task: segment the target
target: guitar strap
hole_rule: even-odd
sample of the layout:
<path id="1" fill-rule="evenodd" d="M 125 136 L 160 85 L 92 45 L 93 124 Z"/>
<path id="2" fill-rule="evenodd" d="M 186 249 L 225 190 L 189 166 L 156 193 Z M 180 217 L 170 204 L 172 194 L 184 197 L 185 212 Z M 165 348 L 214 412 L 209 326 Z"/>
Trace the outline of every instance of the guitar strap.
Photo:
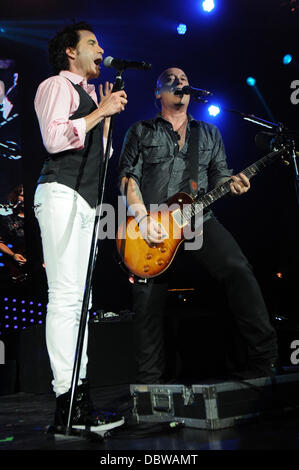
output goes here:
<path id="1" fill-rule="evenodd" d="M 189 158 L 189 174 L 190 178 L 189 183 L 190 190 L 192 197 L 196 197 L 198 193 L 198 182 L 197 184 L 198 178 L 198 143 L 199 137 L 198 126 L 194 124 L 194 126 L 191 121 L 190 126 L 190 132 L 188 146 L 187 154 L 187 158 Z"/>

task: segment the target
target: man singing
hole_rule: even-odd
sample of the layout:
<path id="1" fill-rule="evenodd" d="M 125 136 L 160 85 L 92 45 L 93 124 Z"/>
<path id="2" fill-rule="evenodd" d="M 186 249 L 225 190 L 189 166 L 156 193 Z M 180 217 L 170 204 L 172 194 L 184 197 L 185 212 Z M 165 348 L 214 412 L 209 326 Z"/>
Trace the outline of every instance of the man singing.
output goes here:
<path id="1" fill-rule="evenodd" d="M 49 297 L 46 325 L 46 340 L 53 376 L 53 388 L 56 398 L 55 426 L 66 427 L 70 401 L 70 390 L 78 332 L 94 223 L 98 192 L 99 169 L 103 151 L 103 138 L 107 132 L 107 118 L 124 110 L 127 103 L 126 94 L 123 90 L 112 94 L 112 85 L 107 83 L 99 88 L 100 100 L 99 105 L 94 87 L 88 84 L 89 79 L 99 78 L 104 49 L 99 45 L 91 26 L 85 23 L 78 23 L 66 27 L 51 40 L 49 46 L 49 57 L 54 75 L 41 83 L 38 88 L 35 99 L 35 107 L 45 148 L 48 154 L 39 178 L 34 200 L 35 212 L 40 226 Z M 123 420 L 111 421 L 100 415 L 93 415 L 86 377 L 87 359 L 87 327 L 86 329 L 78 386 L 74 404 L 72 424 L 76 427 L 91 426 L 91 431 L 103 431 L 122 424 Z"/>
<path id="2" fill-rule="evenodd" d="M 153 119 L 136 123 L 128 130 L 124 143 L 120 163 L 120 183 L 122 192 L 127 198 L 127 203 L 134 215 L 142 235 L 149 245 L 161 243 L 165 235 L 157 221 L 153 219 L 148 211 L 151 204 L 162 204 L 178 192 L 192 193 L 192 189 L 197 188 L 205 192 L 231 179 L 230 189 L 231 195 L 242 195 L 250 189 L 249 179 L 242 173 L 236 176 L 228 169 L 224 147 L 220 133 L 216 127 L 210 124 L 196 120 L 187 112 L 190 96 L 179 92 L 185 86 L 189 84 L 187 75 L 181 69 L 174 67 L 166 70 L 158 78 L 155 93 L 156 98 L 161 104 L 161 112 Z M 260 290 L 249 263 L 231 234 L 221 224 L 209 210 L 204 216 L 202 248 L 182 253 L 191 257 L 190 262 L 206 271 L 221 284 L 226 294 L 231 312 L 234 316 L 248 349 L 248 370 L 244 371 L 243 378 L 271 375 L 276 374 L 277 352 L 276 333 L 270 323 L 268 313 Z M 162 383 L 165 365 L 162 324 L 163 309 L 167 294 L 167 282 L 158 277 L 150 280 L 146 283 L 136 280 L 133 286 L 133 310 L 136 314 L 135 331 L 137 350 L 137 365 L 138 369 L 136 383 Z"/>

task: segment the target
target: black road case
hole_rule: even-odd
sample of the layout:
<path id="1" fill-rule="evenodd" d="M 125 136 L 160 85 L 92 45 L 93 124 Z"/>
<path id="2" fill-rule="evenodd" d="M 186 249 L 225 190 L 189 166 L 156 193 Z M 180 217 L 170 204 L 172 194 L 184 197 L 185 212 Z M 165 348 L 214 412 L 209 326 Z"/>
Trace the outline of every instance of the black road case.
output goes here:
<path id="1" fill-rule="evenodd" d="M 259 378 L 250 380 L 200 384 L 187 386 L 178 384 L 170 385 L 153 385 L 131 384 L 130 390 L 134 405 L 133 414 L 138 422 L 167 422 L 171 421 L 183 423 L 187 427 L 215 430 L 234 426 L 239 423 L 256 418 L 267 410 L 282 409 L 299 405 L 299 373 L 291 373 L 272 377 Z"/>

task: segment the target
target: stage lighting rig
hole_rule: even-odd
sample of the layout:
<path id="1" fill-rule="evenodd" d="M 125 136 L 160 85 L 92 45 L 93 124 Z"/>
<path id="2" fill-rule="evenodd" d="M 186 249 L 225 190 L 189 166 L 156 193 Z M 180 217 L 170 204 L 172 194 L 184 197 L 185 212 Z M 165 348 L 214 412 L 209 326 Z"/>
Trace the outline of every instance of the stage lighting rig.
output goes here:
<path id="1" fill-rule="evenodd" d="M 215 5 L 214 0 L 205 0 L 203 1 L 202 2 L 202 8 L 205 12 L 209 13 L 213 11 L 215 7 Z"/>
<path id="2" fill-rule="evenodd" d="M 285 56 L 284 54 L 283 60 L 283 64 L 287 65 L 291 63 L 292 59 L 292 55 L 290 54 L 286 54 Z"/>
<path id="3" fill-rule="evenodd" d="M 179 35 L 184 35 L 186 33 L 187 29 L 187 28 L 186 24 L 181 23 L 181 25 L 180 23 L 177 27 L 177 31 Z"/>
<path id="4" fill-rule="evenodd" d="M 256 79 L 252 77 L 248 77 L 246 80 L 246 82 L 248 85 L 249 86 L 255 86 L 256 82 Z"/>
<path id="5" fill-rule="evenodd" d="M 209 115 L 210 115 L 214 117 L 216 117 L 221 111 L 219 106 L 217 105 L 211 105 L 211 107 L 210 105 L 208 109 Z"/>

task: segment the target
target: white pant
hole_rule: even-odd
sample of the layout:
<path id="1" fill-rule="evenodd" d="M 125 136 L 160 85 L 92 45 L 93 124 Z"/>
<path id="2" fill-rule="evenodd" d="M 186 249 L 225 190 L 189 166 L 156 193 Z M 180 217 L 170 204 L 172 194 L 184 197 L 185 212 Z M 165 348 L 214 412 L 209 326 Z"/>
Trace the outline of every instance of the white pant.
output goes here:
<path id="1" fill-rule="evenodd" d="M 49 298 L 46 321 L 46 342 L 54 379 L 52 383 L 56 396 L 66 392 L 70 389 L 74 363 L 74 359 L 88 264 L 95 214 L 95 210 L 75 191 L 64 185 L 55 182 L 42 184 L 37 187 L 34 200 L 35 214 L 38 220 L 41 233 L 45 266 L 47 277 Z M 86 377 L 87 360 L 87 327 L 86 329 L 79 378 L 82 379 Z"/>

